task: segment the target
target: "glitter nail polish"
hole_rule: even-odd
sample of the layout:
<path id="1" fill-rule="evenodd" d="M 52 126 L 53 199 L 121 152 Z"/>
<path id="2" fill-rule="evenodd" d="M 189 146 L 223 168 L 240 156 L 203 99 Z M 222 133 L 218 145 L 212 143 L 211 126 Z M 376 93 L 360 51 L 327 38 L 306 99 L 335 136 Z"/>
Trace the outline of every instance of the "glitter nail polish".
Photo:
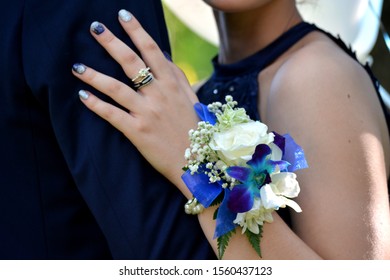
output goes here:
<path id="1" fill-rule="evenodd" d="M 84 64 L 80 63 L 75 63 L 72 67 L 73 71 L 77 72 L 79 74 L 83 74 L 86 70 L 86 66 Z"/>
<path id="2" fill-rule="evenodd" d="M 120 19 L 125 22 L 129 22 L 132 18 L 132 14 L 126 10 L 122 9 L 118 12 L 118 14 Z"/>
<path id="3" fill-rule="evenodd" d="M 91 29 L 95 34 L 99 35 L 105 31 L 105 30 L 104 26 L 100 23 L 96 21 L 92 23 L 90 29 L 91 27 Z"/>

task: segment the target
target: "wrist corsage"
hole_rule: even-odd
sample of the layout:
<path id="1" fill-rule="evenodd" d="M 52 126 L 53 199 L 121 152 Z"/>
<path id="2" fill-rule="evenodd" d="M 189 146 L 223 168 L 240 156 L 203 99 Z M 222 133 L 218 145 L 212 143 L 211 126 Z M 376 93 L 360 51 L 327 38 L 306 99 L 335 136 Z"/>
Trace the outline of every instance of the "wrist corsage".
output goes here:
<path id="1" fill-rule="evenodd" d="M 229 241 L 237 226 L 242 227 L 242 234 L 246 235 L 250 243 L 261 258 L 260 240 L 262 236 L 262 227 L 265 222 L 269 223 L 273 221 L 272 212 L 279 209 L 288 206 L 298 212 L 302 211 L 298 204 L 290 199 L 297 197 L 300 191 L 300 187 L 296 178 L 295 170 L 308 167 L 302 150 L 288 134 L 282 136 L 274 132 L 268 132 L 268 126 L 258 121 L 251 120 L 243 108 L 236 108 L 237 103 L 231 96 L 227 96 L 225 105 L 218 102 L 206 106 L 200 103 L 195 104 L 195 109 L 201 120 L 198 124 L 198 128 L 189 132 L 191 144 L 184 154 L 188 164 L 184 167 L 183 180 L 193 195 L 193 199 L 189 200 L 185 207 L 186 214 L 200 214 L 204 207 L 217 206 L 214 216 L 216 220 L 216 227 L 214 235 L 217 239 L 219 259 L 222 258 Z"/>

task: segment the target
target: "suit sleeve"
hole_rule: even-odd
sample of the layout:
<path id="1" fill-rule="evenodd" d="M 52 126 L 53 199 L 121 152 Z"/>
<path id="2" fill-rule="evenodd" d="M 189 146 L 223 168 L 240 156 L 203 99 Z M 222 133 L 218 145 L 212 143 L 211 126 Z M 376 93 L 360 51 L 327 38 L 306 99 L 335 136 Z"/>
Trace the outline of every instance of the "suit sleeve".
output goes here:
<path id="1" fill-rule="evenodd" d="M 176 190 L 143 159 L 131 143 L 107 123 L 86 109 L 79 100 L 77 93 L 79 89 L 87 89 L 99 94 L 73 77 L 71 70 L 73 63 L 80 62 L 126 82 L 127 79 L 121 69 L 96 42 L 89 33 L 90 23 L 96 20 L 103 22 L 119 37 L 132 46 L 117 19 L 117 13 L 122 7 L 133 12 L 140 20 L 162 48 L 170 52 L 159 1 L 144 0 L 141 6 L 138 1 L 78 1 L 74 0 L 64 1 L 26 1 L 25 9 L 23 28 L 23 55 L 26 79 L 34 96 L 41 106 L 50 124 L 73 180 L 105 236 L 114 258 L 148 258 L 159 257 L 154 245 L 148 241 L 154 239 L 148 235 L 151 224 L 159 218 L 155 213 L 150 212 L 152 202 L 156 207 L 153 212 L 160 212 L 158 207 L 163 207 L 167 200 L 173 197 L 182 201 Z M 155 197 L 160 198 L 153 203 Z"/>

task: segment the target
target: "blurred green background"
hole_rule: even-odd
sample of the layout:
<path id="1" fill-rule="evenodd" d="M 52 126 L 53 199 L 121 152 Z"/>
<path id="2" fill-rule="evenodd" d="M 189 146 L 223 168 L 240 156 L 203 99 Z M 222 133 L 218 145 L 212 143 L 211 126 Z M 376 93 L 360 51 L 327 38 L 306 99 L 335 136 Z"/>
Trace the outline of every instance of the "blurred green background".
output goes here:
<path id="1" fill-rule="evenodd" d="M 191 84 L 193 84 L 206 78 L 210 75 L 212 68 L 210 60 L 217 54 L 217 48 L 204 40 L 197 35 L 188 28 L 164 5 L 164 12 L 169 32 L 170 42 L 171 42 L 172 56 L 173 61 L 184 71 Z"/>

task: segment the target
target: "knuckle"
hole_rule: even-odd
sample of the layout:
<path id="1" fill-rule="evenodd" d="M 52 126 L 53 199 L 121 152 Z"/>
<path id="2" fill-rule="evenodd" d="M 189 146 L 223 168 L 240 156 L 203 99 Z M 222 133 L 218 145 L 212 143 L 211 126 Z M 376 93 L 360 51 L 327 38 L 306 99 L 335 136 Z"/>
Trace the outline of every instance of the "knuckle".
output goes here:
<path id="1" fill-rule="evenodd" d="M 137 63 L 138 59 L 139 59 L 136 53 L 132 52 L 125 52 L 127 53 L 123 54 L 123 58 L 122 58 L 125 64 L 127 64 L 131 65 Z"/>
<path id="2" fill-rule="evenodd" d="M 97 72 L 95 70 L 89 69 L 83 74 L 83 76 L 84 80 L 88 83 L 91 84 L 95 81 L 97 76 Z"/>
<path id="3" fill-rule="evenodd" d="M 103 109 L 101 114 L 103 118 L 109 121 L 113 121 L 115 118 L 115 111 L 113 107 L 109 106 L 108 108 L 107 106 L 104 110 Z"/>
<path id="4" fill-rule="evenodd" d="M 150 131 L 150 127 L 148 122 L 143 119 L 139 119 L 135 124 L 134 127 L 137 132 L 141 134 L 148 133 L 146 132 Z"/>
<path id="5" fill-rule="evenodd" d="M 122 84 L 118 82 L 114 81 L 110 81 L 112 82 L 109 82 L 107 86 L 107 91 L 111 94 L 109 95 L 113 96 L 120 94 L 118 93 L 121 92 L 122 88 Z"/>
<path id="6" fill-rule="evenodd" d="M 116 38 L 112 33 L 108 32 L 106 32 L 105 36 L 102 36 L 101 39 L 101 43 L 105 45 L 109 45 L 113 43 L 114 42 Z"/>
<path id="7" fill-rule="evenodd" d="M 149 108 L 149 113 L 150 119 L 154 120 L 155 123 L 159 123 L 164 113 L 164 111 L 161 106 L 156 105 Z M 163 98 L 161 98 L 159 103 L 162 104 L 164 102 Z"/>
<path id="8" fill-rule="evenodd" d="M 134 127 L 138 134 L 148 134 L 152 132 L 160 122 L 161 116 L 162 113 L 160 109 L 155 107 L 150 107 L 146 109 L 145 109 L 144 113 L 142 117 L 137 118 L 137 122 L 136 122 Z"/>
<path id="9" fill-rule="evenodd" d="M 145 51 L 149 51 L 151 52 L 159 50 L 159 48 L 156 42 L 152 40 L 152 39 L 148 37 L 144 42 L 143 44 L 143 48 Z"/>

